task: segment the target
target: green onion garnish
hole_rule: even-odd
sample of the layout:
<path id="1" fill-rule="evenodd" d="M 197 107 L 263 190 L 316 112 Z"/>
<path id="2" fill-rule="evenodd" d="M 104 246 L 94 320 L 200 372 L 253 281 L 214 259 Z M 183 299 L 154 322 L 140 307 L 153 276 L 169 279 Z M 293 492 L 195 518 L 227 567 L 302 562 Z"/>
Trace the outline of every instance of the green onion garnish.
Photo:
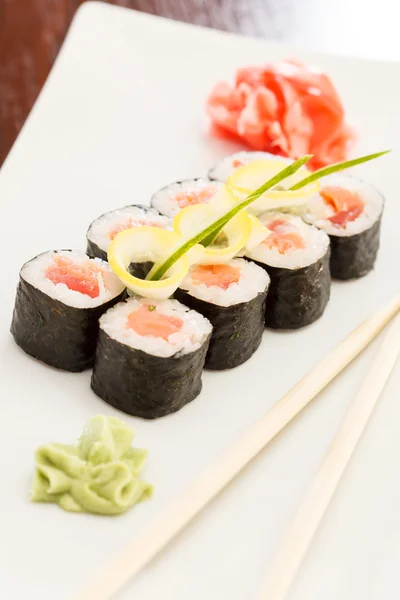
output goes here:
<path id="1" fill-rule="evenodd" d="M 326 176 L 333 173 L 338 172 L 357 165 L 374 159 L 379 157 L 391 151 L 389 150 L 380 152 L 368 155 L 347 161 L 342 162 L 327 166 L 320 169 L 316 171 L 309 176 L 292 186 L 289 190 L 297 190 L 311 183 L 316 180 Z"/>
<path id="2" fill-rule="evenodd" d="M 228 222 L 242 210 L 259 198 L 263 194 L 280 182 L 299 170 L 305 164 L 309 161 L 312 155 L 306 155 L 283 169 L 260 187 L 245 198 L 245 200 L 238 204 L 213 223 L 193 237 L 188 240 L 161 264 L 155 264 L 146 278 L 148 280 L 160 280 L 167 271 L 183 256 L 195 245 L 207 239 L 214 239 L 217 232 L 223 228 Z"/>

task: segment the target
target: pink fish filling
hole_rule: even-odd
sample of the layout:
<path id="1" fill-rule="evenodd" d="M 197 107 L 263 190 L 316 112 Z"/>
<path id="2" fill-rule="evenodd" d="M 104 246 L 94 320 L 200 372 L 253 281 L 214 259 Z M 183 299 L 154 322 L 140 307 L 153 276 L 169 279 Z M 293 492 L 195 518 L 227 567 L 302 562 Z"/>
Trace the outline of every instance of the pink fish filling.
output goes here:
<path id="1" fill-rule="evenodd" d="M 267 224 L 267 227 L 271 232 L 263 242 L 270 249 L 275 248 L 281 255 L 293 250 L 302 249 L 306 248 L 304 240 L 300 233 L 298 233 L 298 228 L 294 225 L 281 219 L 277 219 Z"/>

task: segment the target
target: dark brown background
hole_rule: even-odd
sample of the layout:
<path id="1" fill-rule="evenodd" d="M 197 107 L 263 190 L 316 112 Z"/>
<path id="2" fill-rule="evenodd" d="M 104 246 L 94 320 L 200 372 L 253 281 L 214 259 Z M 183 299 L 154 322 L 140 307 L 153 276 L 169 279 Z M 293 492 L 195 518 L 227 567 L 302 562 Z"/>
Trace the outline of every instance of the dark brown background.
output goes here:
<path id="1" fill-rule="evenodd" d="M 400 58 L 400 43 L 396 26 L 400 19 L 400 0 L 333 0 L 110 0 L 110 3 L 205 26 L 283 41 L 311 49 L 372 57 Z M 36 98 L 56 56 L 75 11 L 84 0 L 0 0 L 0 165 L 7 154 Z"/>

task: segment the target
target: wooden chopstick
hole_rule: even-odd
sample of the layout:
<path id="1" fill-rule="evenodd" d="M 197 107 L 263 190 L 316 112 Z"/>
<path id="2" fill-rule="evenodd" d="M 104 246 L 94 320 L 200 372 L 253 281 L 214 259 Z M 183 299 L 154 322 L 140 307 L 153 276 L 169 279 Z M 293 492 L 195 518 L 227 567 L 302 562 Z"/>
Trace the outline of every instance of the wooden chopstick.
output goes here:
<path id="1" fill-rule="evenodd" d="M 340 479 L 350 459 L 400 353 L 400 314 L 386 335 L 370 370 L 353 401 L 301 505 L 275 556 L 260 595 L 260 600 L 284 600 L 323 516 L 337 487 Z"/>
<path id="2" fill-rule="evenodd" d="M 185 490 L 130 544 L 113 560 L 103 568 L 91 582 L 76 596 L 74 600 L 109 600 L 131 579 L 149 563 L 210 501 L 278 434 L 324 387 L 358 355 L 382 329 L 400 309 L 400 295 L 382 309 L 362 323 L 326 357 L 316 366 L 278 402 L 235 444 Z"/>

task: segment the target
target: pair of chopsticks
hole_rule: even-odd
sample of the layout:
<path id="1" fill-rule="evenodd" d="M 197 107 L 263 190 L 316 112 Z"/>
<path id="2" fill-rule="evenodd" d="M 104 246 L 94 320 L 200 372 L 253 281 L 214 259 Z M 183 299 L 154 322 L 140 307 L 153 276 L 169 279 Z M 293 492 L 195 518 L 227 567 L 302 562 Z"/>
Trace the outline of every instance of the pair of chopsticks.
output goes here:
<path id="1" fill-rule="evenodd" d="M 276 554 L 258 600 L 284 600 L 317 529 L 332 498 L 337 486 L 378 400 L 400 352 L 400 314 L 384 338 L 373 364 L 348 410 L 344 419 L 303 501 Z"/>
<path id="2" fill-rule="evenodd" d="M 150 562 L 221 490 L 229 484 L 257 454 L 338 374 L 364 349 L 400 310 L 400 295 L 380 311 L 364 321 L 326 357 L 316 366 L 277 403 L 232 447 L 223 455 L 160 514 L 141 535 L 129 545 L 95 577 L 74 600 L 110 600 L 121 588 Z M 260 596 L 264 600 L 283 600 L 289 588 L 361 434 L 400 352 L 400 315 L 385 338 L 370 372 L 355 399 L 282 545 L 275 558 Z"/>

